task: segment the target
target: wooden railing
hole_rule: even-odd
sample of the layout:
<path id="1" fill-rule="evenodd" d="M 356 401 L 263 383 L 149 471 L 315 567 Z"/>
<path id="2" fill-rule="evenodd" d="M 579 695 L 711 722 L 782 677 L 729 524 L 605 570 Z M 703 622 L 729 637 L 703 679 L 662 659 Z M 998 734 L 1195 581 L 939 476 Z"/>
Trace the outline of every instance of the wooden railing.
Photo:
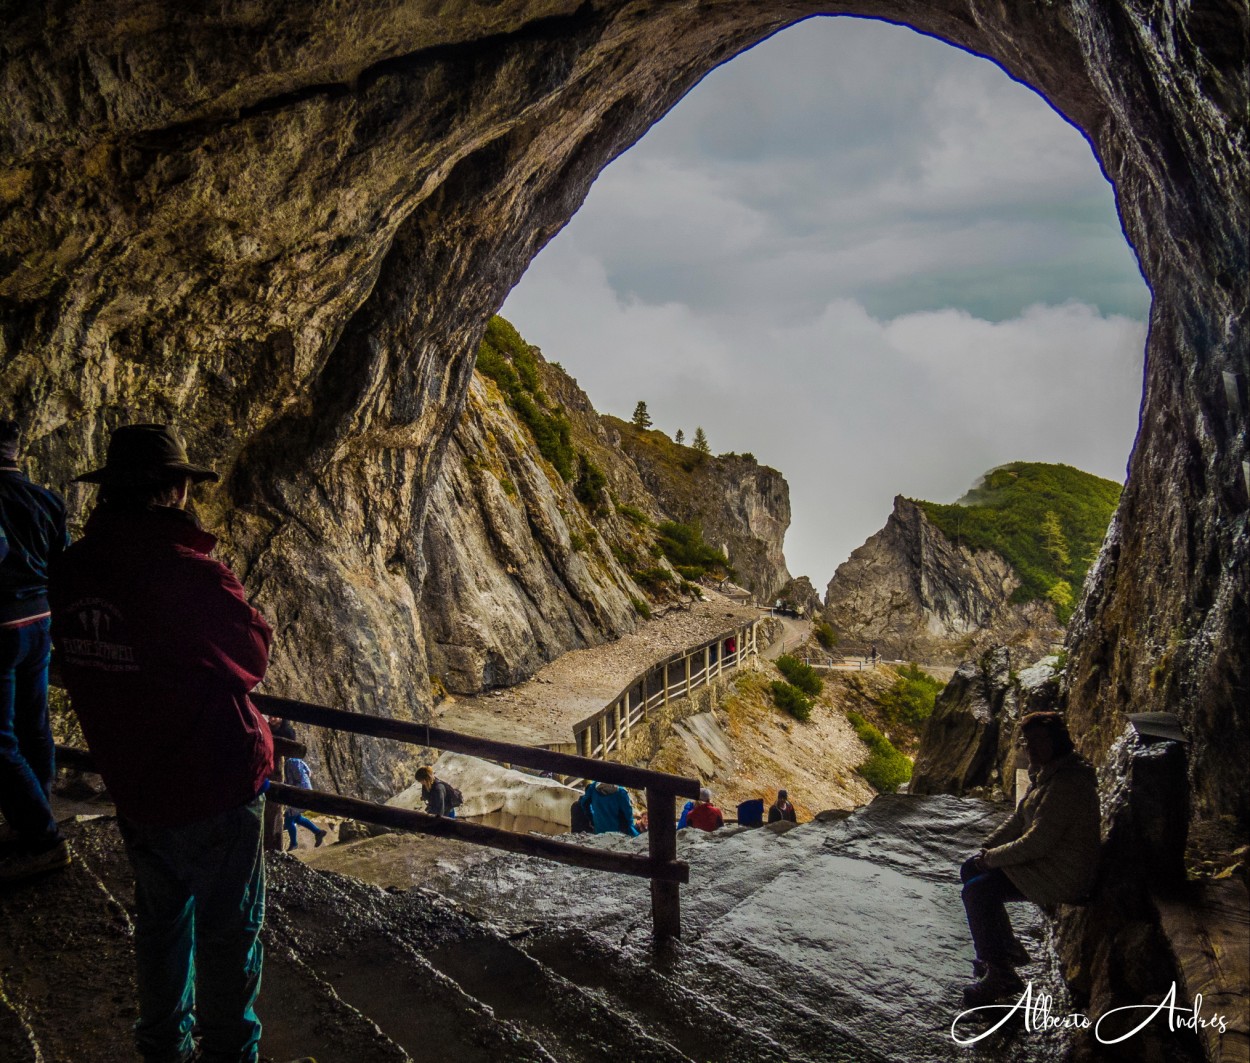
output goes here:
<path id="1" fill-rule="evenodd" d="M 574 738 L 578 752 L 583 757 L 600 759 L 621 748 L 630 730 L 650 716 L 651 712 L 674 699 L 688 696 L 696 690 L 757 652 L 756 641 L 757 620 L 729 629 L 699 646 L 684 650 L 650 666 L 645 673 L 636 677 L 606 707 L 574 725 Z"/>
<path id="2" fill-rule="evenodd" d="M 254 694 L 251 699 L 264 714 L 328 729 L 461 753 L 502 763 L 645 790 L 649 816 L 648 855 L 615 852 L 476 824 L 314 790 L 306 790 L 271 781 L 265 793 L 272 802 L 386 827 L 444 837 L 590 869 L 651 879 L 653 939 L 657 947 L 680 936 L 680 885 L 689 882 L 689 865 L 676 859 L 676 798 L 698 798 L 698 780 L 570 754 L 476 737 L 421 724 L 339 710 L 287 698 Z M 58 745 L 57 755 L 60 765 L 93 772 L 95 766 L 88 752 Z M 303 752 L 298 744 L 275 739 L 275 750 L 289 756 Z"/>

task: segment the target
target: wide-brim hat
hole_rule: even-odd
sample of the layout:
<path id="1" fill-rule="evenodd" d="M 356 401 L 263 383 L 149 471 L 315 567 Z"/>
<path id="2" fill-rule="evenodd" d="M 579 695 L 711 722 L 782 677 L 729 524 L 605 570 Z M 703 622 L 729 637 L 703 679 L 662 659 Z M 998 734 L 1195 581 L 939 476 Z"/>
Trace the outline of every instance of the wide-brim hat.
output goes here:
<path id="1" fill-rule="evenodd" d="M 171 473 L 183 473 L 194 482 L 219 481 L 219 475 L 212 470 L 190 462 L 183 441 L 172 426 L 157 424 L 138 424 L 119 427 L 111 434 L 105 466 L 77 477 L 76 482 L 123 486 L 140 486 L 154 482 Z"/>

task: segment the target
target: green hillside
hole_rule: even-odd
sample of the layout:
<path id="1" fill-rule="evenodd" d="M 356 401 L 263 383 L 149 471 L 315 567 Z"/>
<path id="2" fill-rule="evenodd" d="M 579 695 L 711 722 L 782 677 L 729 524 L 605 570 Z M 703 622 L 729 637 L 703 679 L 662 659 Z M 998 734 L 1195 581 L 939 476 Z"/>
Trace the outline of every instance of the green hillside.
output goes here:
<path id="1" fill-rule="evenodd" d="M 1017 462 L 994 469 L 958 503 L 947 505 L 913 500 L 949 539 L 973 548 L 995 550 L 1009 562 L 1022 580 L 1013 600 L 1045 599 L 1053 603 L 1060 622 L 1067 623 L 1086 573 L 1100 546 L 1121 493 L 1121 485 L 1065 465 Z"/>

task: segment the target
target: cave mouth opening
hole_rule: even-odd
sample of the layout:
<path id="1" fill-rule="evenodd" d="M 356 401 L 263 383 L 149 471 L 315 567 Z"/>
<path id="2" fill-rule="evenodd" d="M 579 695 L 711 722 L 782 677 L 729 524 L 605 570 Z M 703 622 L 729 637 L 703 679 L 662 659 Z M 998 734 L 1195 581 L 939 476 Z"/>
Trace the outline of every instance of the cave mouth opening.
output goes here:
<path id="1" fill-rule="evenodd" d="M 1149 294 L 1120 223 L 1112 189 L 1082 133 L 993 62 L 893 22 L 824 16 L 793 25 L 715 69 L 637 143 L 601 173 L 580 212 L 535 259 L 500 311 L 531 341 L 575 375 L 598 409 L 628 419 L 637 400 L 646 401 L 656 427 L 690 441 L 701 426 L 715 452 L 750 452 L 788 477 L 794 517 L 786 542 L 790 569 L 822 588 L 837 564 L 885 522 L 894 494 L 953 502 L 990 468 L 1020 460 L 1069 464 L 1120 483 L 1137 430 Z"/>

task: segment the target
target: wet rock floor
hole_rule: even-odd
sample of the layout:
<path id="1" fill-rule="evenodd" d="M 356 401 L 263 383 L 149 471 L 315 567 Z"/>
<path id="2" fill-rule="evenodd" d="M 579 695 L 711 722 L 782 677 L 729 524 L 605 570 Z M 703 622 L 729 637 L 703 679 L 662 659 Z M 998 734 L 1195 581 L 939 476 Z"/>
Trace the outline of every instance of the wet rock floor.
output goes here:
<path id="1" fill-rule="evenodd" d="M 1059 1034 L 1025 1031 L 1018 1022 L 967 1049 L 954 1044 L 950 1032 L 971 957 L 957 886 L 957 866 L 1003 810 L 962 799 L 885 797 L 841 821 L 680 836 L 679 855 L 691 864 L 691 884 L 682 890 L 683 939 L 661 957 L 652 953 L 647 882 L 479 850 L 462 860 L 463 846 L 413 862 L 396 862 L 396 836 L 311 853 L 312 866 L 285 854 L 273 857 L 261 1014 L 265 1023 L 264 1056 L 279 1061 L 310 1052 L 322 1063 L 422 1059 L 434 1051 L 442 1063 L 498 1060 L 615 1063 L 622 1060 L 763 1063 L 1060 1059 L 1067 1049 Z M 111 819 L 74 825 L 75 867 L 38 885 L 0 893 L 0 1058 L 15 1063 L 110 1063 L 131 1059 L 128 1028 L 134 1017 L 130 968 L 129 875 Z M 1039 988 L 1062 995 L 1041 913 L 1019 904 L 1012 915 L 1035 960 L 1024 972 Z M 315 867 L 332 862 L 365 878 L 383 866 L 390 889 Z M 646 840 L 608 837 L 599 844 L 643 848 Z M 404 868 L 416 881 L 398 889 Z"/>

